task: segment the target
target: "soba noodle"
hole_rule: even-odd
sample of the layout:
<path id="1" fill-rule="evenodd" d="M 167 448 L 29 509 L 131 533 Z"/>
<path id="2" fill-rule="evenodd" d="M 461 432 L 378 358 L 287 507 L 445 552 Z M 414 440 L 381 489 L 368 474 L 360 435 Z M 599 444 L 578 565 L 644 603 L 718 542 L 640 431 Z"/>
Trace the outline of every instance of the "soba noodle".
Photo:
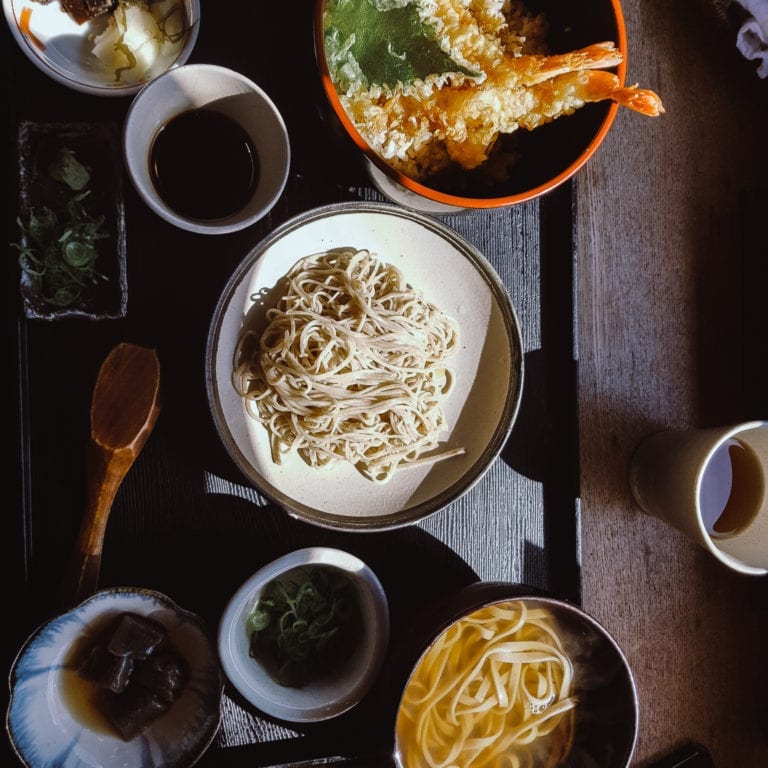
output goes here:
<path id="1" fill-rule="evenodd" d="M 287 288 L 277 305 L 266 311 L 267 328 L 261 333 L 248 329 L 239 340 L 234 369 L 234 385 L 245 399 L 248 413 L 268 429 L 273 461 L 280 463 L 287 452 L 294 450 L 312 467 L 322 467 L 341 460 L 354 464 L 364 476 L 376 482 L 386 482 L 397 468 L 463 453 L 461 447 L 428 457 L 421 455 L 437 447 L 439 434 L 446 426 L 441 405 L 453 386 L 453 374 L 444 362 L 457 350 L 458 336 L 456 323 L 409 285 L 396 267 L 379 260 L 366 250 L 343 249 L 304 257 L 286 274 Z"/>
<path id="2" fill-rule="evenodd" d="M 526 606 L 525 601 L 511 601 L 482 608 L 450 626 L 427 651 L 410 678 L 403 697 L 397 722 L 397 739 L 404 768 L 530 768 L 542 766 L 557 766 L 570 749 L 576 700 L 572 694 L 573 670 L 551 615 L 546 609 Z"/>

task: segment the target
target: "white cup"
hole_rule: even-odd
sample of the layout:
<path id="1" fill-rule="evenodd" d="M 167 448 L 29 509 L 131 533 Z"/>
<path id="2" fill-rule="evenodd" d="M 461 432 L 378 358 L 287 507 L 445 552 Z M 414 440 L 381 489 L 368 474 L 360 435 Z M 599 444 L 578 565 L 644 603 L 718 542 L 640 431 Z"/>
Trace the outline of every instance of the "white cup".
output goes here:
<path id="1" fill-rule="evenodd" d="M 719 428 L 671 430 L 653 434 L 640 443 L 630 462 L 629 479 L 631 491 L 643 511 L 667 522 L 710 551 L 718 560 L 739 573 L 754 575 L 768 575 L 768 421 L 752 421 Z"/>
<path id="2" fill-rule="evenodd" d="M 268 214 L 282 194 L 289 175 L 291 156 L 287 127 L 275 104 L 261 87 L 238 72 L 218 65 L 199 63 L 173 68 L 148 83 L 134 99 L 128 111 L 123 130 L 123 146 L 125 162 L 132 183 L 143 200 L 156 214 L 177 227 L 200 234 L 225 234 L 244 229 Z M 182 113 L 202 109 L 208 109 L 223 114 L 239 125 L 248 136 L 258 157 L 258 181 L 243 207 L 222 218 L 209 220 L 194 219 L 176 212 L 160 194 L 152 179 L 150 158 L 153 144 L 158 134 L 169 122 Z M 213 153 L 217 147 L 200 146 L 199 153 Z M 195 153 L 190 153 L 190 164 L 195 165 Z"/>

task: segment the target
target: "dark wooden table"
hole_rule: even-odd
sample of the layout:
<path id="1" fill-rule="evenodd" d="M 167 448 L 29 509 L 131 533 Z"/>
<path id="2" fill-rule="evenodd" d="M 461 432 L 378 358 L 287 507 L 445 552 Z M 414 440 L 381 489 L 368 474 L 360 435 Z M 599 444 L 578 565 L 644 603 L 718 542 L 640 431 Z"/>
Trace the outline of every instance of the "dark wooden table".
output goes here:
<path id="1" fill-rule="evenodd" d="M 442 220 L 483 250 L 504 281 L 524 327 L 526 386 L 519 418 L 507 447 L 481 483 L 456 505 L 409 529 L 369 535 L 322 531 L 290 520 L 244 484 L 220 445 L 208 415 L 203 376 L 205 338 L 217 297 L 237 264 L 269 229 L 308 207 L 344 200 L 380 199 L 349 149 L 321 118 L 308 23 L 290 46 L 302 76 L 291 80 L 253 30 L 289 27 L 299 9 L 252 8 L 252 24 L 231 25 L 228 10 L 209 3 L 193 59 L 231 66 L 258 81 L 280 106 L 291 134 L 293 159 L 287 191 L 269 217 L 245 232 L 210 239 L 175 230 L 150 213 L 126 181 L 130 307 L 125 320 L 47 324 L 21 317 L 15 263 L 6 263 L 6 363 L 13 394 L 9 411 L 11 499 L 2 520 L 12 623 L 5 631 L 7 666 L 26 635 L 56 608 L 53 587 L 69 552 L 84 505 L 83 459 L 89 400 L 99 363 L 117 341 L 129 340 L 157 347 L 169 396 L 153 436 L 117 497 L 105 544 L 102 585 L 130 584 L 158 588 L 215 625 L 228 596 L 247 575 L 282 552 L 311 544 L 335 544 L 364 557 L 382 578 L 392 603 L 394 637 L 431 601 L 477 579 L 523 582 L 582 604 L 618 638 L 636 672 L 641 708 L 638 767 L 690 737 L 708 745 L 719 768 L 757 768 L 768 759 L 765 642 L 768 626 L 766 580 L 732 576 L 675 533 L 639 513 L 626 486 L 626 463 L 637 440 L 655 428 L 766 417 L 765 381 L 757 385 L 756 351 L 765 350 L 765 323 L 755 317 L 766 246 L 750 251 L 745 234 L 768 210 L 764 195 L 768 91 L 736 51 L 729 33 L 699 2 L 630 1 L 624 4 L 629 42 L 629 79 L 660 92 L 668 112 L 656 121 L 621 112 L 605 143 L 575 179 L 544 198 L 507 211 L 446 216 Z M 221 732 L 204 765 L 267 765 L 308 757 L 366 752 L 383 733 L 366 722 L 367 709 L 328 727 L 296 731 L 263 718 L 227 689 Z M 5 171 L 14 198 L 16 128 L 21 120 L 121 120 L 129 101 L 99 99 L 64 89 L 31 67 L 4 28 Z M 15 238 L 14 209 L 4 215 L 9 241 Z"/>
<path id="2" fill-rule="evenodd" d="M 642 514 L 631 498 L 626 478 L 629 457 L 642 436 L 659 429 L 732 423 L 768 414 L 768 384 L 762 359 L 768 347 L 768 328 L 763 309 L 767 282 L 765 224 L 768 213 L 768 86 L 735 48 L 735 31 L 720 20 L 705 1 L 627 0 L 623 3 L 628 35 L 628 80 L 655 88 L 663 98 L 667 113 L 652 122 L 621 111 L 603 146 L 576 180 L 578 291 L 580 496 L 582 515 L 583 605 L 618 638 L 635 672 L 640 702 L 640 731 L 635 758 L 639 767 L 688 738 L 708 746 L 718 768 L 757 768 L 768 765 L 768 579 L 733 575 L 675 531 Z"/>

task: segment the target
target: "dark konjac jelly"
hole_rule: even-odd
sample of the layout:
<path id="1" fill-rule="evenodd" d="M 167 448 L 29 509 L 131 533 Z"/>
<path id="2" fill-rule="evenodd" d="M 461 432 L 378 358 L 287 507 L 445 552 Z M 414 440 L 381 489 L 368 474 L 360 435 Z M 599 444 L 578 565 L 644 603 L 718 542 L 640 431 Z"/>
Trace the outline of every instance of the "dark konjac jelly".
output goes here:
<path id="1" fill-rule="evenodd" d="M 224 218 L 242 209 L 250 198 L 257 184 L 259 171 L 257 153 L 246 131 L 232 118 L 214 110 L 202 108 L 181 113 L 170 120 L 156 135 L 150 151 L 150 175 L 158 193 L 177 214 L 191 219 L 211 220 Z"/>

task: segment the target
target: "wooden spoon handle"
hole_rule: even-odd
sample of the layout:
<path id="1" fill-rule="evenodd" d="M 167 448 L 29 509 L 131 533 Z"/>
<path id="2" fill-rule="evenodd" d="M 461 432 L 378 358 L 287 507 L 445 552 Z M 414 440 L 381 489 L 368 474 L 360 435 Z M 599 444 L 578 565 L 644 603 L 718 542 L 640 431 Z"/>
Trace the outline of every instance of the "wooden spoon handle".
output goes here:
<path id="1" fill-rule="evenodd" d="M 117 346 L 106 359 L 100 370 L 94 392 L 91 410 L 91 434 L 87 449 L 87 506 L 83 516 L 76 543 L 63 584 L 63 600 L 79 602 L 95 591 L 98 585 L 105 532 L 112 505 L 119 488 L 154 427 L 159 413 L 159 364 L 156 353 L 152 350 L 125 343 Z"/>
<path id="2" fill-rule="evenodd" d="M 64 585 L 65 600 L 79 602 L 97 590 L 99 578 L 104 538 L 111 508 L 118 490 L 137 454 L 126 449 L 109 454 L 91 440 L 87 450 L 87 478 L 88 492 L 87 503 Z"/>

